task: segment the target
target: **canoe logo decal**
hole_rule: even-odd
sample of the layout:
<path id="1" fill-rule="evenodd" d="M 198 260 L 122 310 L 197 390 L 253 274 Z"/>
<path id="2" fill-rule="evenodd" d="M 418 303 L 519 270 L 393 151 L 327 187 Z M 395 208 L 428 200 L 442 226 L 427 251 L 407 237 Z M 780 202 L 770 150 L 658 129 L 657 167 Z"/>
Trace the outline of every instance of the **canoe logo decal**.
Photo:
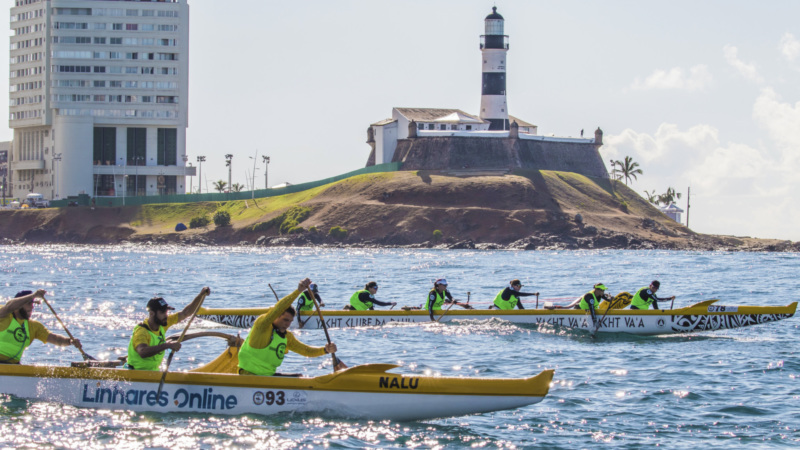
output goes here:
<path id="1" fill-rule="evenodd" d="M 419 382 L 419 378 L 414 377 L 410 378 L 402 377 L 380 377 L 379 382 L 379 388 L 390 389 L 417 389 Z"/>
<path id="2" fill-rule="evenodd" d="M 280 343 L 275 350 L 276 356 L 281 360 L 283 360 L 285 355 L 286 349 L 286 344 L 284 343 Z"/>
<path id="3" fill-rule="evenodd" d="M 237 328 L 251 328 L 257 316 L 251 315 L 209 315 L 207 316 L 200 316 L 202 319 Z"/>
<path id="4" fill-rule="evenodd" d="M 689 315 L 677 316 L 672 327 L 673 331 L 682 332 L 709 331 L 749 326 L 762 324 L 790 318 L 794 314 L 735 314 L 733 315 Z"/>
<path id="5" fill-rule="evenodd" d="M 253 403 L 259 406 L 263 404 L 269 406 L 276 405 L 281 406 L 287 404 L 291 405 L 304 404 L 307 402 L 307 396 L 305 392 L 300 391 L 296 391 L 288 393 L 284 391 L 256 391 L 253 395 Z"/>
<path id="6" fill-rule="evenodd" d="M 23 342 L 26 340 L 27 336 L 24 329 L 22 327 L 18 328 L 14 331 L 14 339 L 18 342 Z"/>
<path id="7" fill-rule="evenodd" d="M 665 320 L 662 318 L 658 320 L 657 323 L 658 328 L 664 328 L 665 324 Z"/>

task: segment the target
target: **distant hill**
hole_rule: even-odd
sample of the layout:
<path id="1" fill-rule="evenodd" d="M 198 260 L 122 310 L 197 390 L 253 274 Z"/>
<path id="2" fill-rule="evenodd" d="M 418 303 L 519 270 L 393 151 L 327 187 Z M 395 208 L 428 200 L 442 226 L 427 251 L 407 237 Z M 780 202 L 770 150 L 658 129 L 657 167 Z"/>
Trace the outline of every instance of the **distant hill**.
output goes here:
<path id="1" fill-rule="evenodd" d="M 518 170 L 511 174 L 488 176 L 478 172 L 446 175 L 438 172 L 408 171 L 360 175 L 303 192 L 276 197 L 251 200 L 115 207 L 74 207 L 57 209 L 0 211 L 0 239 L 10 242 L 48 243 L 53 242 L 86 243 L 151 242 L 225 245 L 232 244 L 281 245 L 386 246 L 537 249 L 626 248 L 765 250 L 800 251 L 800 244 L 783 241 L 698 234 L 668 218 L 623 183 L 602 178 L 591 178 L 569 172 Z M 229 213 L 232 225 L 223 227 L 208 226 L 174 233 L 178 221 L 189 225 L 192 218 L 202 216 L 210 219 L 217 210 Z M 345 230 L 337 234 L 329 232 L 333 226 Z"/>

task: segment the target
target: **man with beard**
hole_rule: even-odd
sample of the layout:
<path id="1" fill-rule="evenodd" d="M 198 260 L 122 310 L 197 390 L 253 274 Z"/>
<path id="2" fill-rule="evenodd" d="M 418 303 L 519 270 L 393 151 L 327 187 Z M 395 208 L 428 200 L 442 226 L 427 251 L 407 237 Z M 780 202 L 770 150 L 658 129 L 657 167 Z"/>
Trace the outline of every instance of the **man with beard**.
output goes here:
<path id="1" fill-rule="evenodd" d="M 177 342 L 171 343 L 165 343 L 165 333 L 168 328 L 188 318 L 193 314 L 204 297 L 210 294 L 210 287 L 204 287 L 193 301 L 177 314 L 168 314 L 167 311 L 176 309 L 169 306 L 163 298 L 157 297 L 150 299 L 147 304 L 149 315 L 148 319 L 135 327 L 128 348 L 128 357 L 126 367 L 130 369 L 155 371 L 159 369 L 166 349 L 177 351 L 181 349 L 181 344 Z"/>
<path id="2" fill-rule="evenodd" d="M 72 345 L 80 349 L 81 345 L 80 340 L 72 339 L 49 332 L 41 323 L 30 319 L 35 303 L 39 303 L 38 299 L 44 298 L 46 291 L 41 289 L 34 292 L 27 290 L 18 292 L 15 297 L 0 308 L 0 363 L 18 364 L 25 349 L 31 344 L 34 339 L 60 346 L 67 346 Z"/>

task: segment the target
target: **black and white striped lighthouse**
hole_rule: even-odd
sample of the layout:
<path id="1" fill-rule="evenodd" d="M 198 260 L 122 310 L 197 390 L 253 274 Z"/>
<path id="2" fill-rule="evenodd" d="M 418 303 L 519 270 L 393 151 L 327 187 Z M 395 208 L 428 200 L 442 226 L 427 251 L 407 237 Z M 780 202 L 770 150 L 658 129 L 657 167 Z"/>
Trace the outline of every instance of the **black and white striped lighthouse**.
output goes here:
<path id="1" fill-rule="evenodd" d="M 504 35 L 504 18 L 496 12 L 497 7 L 492 7 L 493 12 L 485 18 L 485 35 L 481 36 L 481 47 L 483 61 L 482 70 L 482 90 L 480 118 L 490 122 L 490 130 L 509 130 L 509 123 L 506 96 L 506 57 L 509 46 L 508 41 L 508 36 Z"/>

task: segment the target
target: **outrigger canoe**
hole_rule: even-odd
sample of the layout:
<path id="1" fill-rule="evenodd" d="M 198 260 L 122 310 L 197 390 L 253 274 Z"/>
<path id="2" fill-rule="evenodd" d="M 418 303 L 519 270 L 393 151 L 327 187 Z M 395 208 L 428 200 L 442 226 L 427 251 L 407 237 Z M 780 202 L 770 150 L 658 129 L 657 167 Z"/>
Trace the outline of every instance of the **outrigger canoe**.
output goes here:
<path id="1" fill-rule="evenodd" d="M 790 318 L 796 313 L 797 302 L 784 306 L 727 306 L 717 305 L 718 300 L 707 300 L 684 308 L 663 310 L 598 309 L 597 314 L 599 327 L 593 323 L 588 311 L 569 309 L 480 310 L 442 310 L 433 315 L 441 322 L 452 322 L 462 320 L 483 320 L 495 318 L 519 324 L 563 327 L 601 333 L 627 333 L 641 335 L 662 335 L 731 329 L 767 323 Z M 393 323 L 430 323 L 429 312 L 424 310 L 382 310 L 362 311 L 326 310 L 324 314 L 326 326 L 333 328 L 352 328 L 381 326 Z M 199 314 L 200 318 L 221 324 L 241 328 L 250 328 L 257 316 L 266 312 L 268 308 L 249 308 L 227 309 L 202 308 Z M 303 329 L 317 329 L 323 327 L 316 313 L 304 311 L 299 313 L 299 318 L 304 324 Z"/>
<path id="2" fill-rule="evenodd" d="M 389 364 L 372 364 L 356 366 L 336 373 L 315 377 L 266 377 L 207 372 L 221 366 L 230 366 L 236 352 L 234 347 L 206 366 L 189 372 L 169 372 L 161 394 L 157 396 L 161 372 L 85 367 L 66 367 L 15 365 L 0 365 L 0 392 L 18 397 L 60 403 L 89 408 L 163 413 L 184 412 L 231 415 L 246 414 L 264 415 L 302 413 L 374 420 L 422 420 L 466 415 L 517 408 L 541 402 L 548 392 L 555 371 L 546 370 L 531 378 L 461 378 L 395 374 L 386 372 L 400 366 Z"/>

